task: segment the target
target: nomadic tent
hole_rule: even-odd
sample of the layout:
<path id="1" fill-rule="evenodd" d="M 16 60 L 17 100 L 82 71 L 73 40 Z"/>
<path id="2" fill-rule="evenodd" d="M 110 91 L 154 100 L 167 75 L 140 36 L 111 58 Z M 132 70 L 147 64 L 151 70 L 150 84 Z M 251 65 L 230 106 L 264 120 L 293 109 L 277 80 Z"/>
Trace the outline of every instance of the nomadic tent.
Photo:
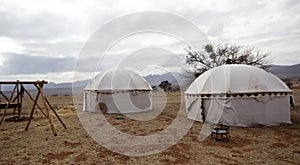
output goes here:
<path id="1" fill-rule="evenodd" d="M 220 122 L 227 125 L 236 126 L 267 125 L 273 125 L 283 123 L 291 123 L 290 116 L 290 101 L 289 101 L 292 91 L 278 78 L 272 74 L 265 71 L 259 68 L 251 66 L 234 64 L 235 65 L 225 65 L 214 68 L 205 72 L 194 81 L 185 92 L 185 98 L 186 110 L 188 114 L 188 118 L 193 120 L 200 121 L 204 120 L 209 123 L 216 123 Z"/>
<path id="2" fill-rule="evenodd" d="M 152 110 L 152 89 L 145 79 L 136 73 L 132 71 L 127 69 L 121 70 L 111 70 L 102 72 L 93 78 L 88 84 L 84 90 L 84 100 L 83 111 L 92 112 L 96 112 L 103 111 L 106 113 L 131 113 Z"/>

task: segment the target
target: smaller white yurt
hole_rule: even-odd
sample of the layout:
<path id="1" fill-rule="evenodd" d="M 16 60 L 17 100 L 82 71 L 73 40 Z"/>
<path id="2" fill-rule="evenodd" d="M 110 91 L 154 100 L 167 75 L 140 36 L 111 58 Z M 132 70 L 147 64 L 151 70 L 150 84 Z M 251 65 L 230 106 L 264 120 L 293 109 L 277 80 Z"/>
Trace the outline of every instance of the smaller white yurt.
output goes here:
<path id="1" fill-rule="evenodd" d="M 290 114 L 290 97 L 292 92 L 278 77 L 259 68 L 247 65 L 236 65 L 224 65 L 209 70 L 205 72 L 196 79 L 185 92 L 185 98 L 186 110 L 188 114 L 188 118 L 193 120 L 200 121 L 204 120 L 209 123 L 215 123 L 220 122 L 227 125 L 236 126 L 267 125 L 274 125 L 284 123 L 291 123 Z"/>
<path id="2" fill-rule="evenodd" d="M 147 111 L 152 109 L 152 89 L 145 79 L 136 73 L 130 70 L 126 69 L 118 70 L 111 70 L 103 72 L 94 77 L 88 84 L 84 90 L 84 96 L 83 111 L 90 112 L 97 112 L 101 111 L 104 113 L 133 113 L 138 112 Z"/>

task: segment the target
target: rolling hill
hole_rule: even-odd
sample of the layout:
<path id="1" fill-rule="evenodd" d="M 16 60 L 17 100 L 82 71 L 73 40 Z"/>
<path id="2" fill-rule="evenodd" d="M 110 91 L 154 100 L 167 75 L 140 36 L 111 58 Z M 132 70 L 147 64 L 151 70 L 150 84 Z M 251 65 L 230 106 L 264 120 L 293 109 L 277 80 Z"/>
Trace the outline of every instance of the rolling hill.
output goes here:
<path id="1" fill-rule="evenodd" d="M 266 67 L 268 71 L 274 74 L 280 78 L 283 79 L 300 79 L 300 64 L 295 64 L 297 65 L 292 65 L 288 66 L 284 65 L 269 65 Z"/>

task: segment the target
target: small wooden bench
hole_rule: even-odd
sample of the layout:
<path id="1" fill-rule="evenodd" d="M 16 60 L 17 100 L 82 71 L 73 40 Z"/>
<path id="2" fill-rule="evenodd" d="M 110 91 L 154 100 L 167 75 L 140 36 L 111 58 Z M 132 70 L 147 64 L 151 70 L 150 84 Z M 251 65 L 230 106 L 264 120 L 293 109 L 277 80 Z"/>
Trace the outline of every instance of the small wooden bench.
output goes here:
<path id="1" fill-rule="evenodd" d="M 228 143 L 229 141 L 229 126 L 221 124 L 216 124 L 218 125 L 214 125 L 214 129 L 213 127 L 211 133 L 211 137 L 213 140 L 214 138 L 216 142 L 217 141 L 224 140 L 223 135 L 225 135 L 226 142 Z"/>

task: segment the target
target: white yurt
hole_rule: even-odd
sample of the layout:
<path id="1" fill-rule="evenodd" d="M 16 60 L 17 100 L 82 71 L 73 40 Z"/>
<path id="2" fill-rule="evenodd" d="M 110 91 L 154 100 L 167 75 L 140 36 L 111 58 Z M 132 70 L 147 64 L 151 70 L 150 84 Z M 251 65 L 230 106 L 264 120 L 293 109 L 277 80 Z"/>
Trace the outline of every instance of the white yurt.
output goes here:
<path id="1" fill-rule="evenodd" d="M 227 125 L 234 126 L 270 125 L 274 125 L 284 123 L 291 123 L 290 114 L 290 96 L 292 95 L 292 91 L 278 78 L 276 76 L 261 69 L 253 66 L 237 64 L 231 65 L 224 65 L 209 70 L 205 72 L 196 79 L 194 81 L 185 92 L 185 98 L 186 110 L 188 114 L 188 118 L 197 121 L 204 121 L 210 123 L 216 123 L 220 122 Z"/>
<path id="2" fill-rule="evenodd" d="M 151 110 L 152 108 L 152 89 L 145 79 L 136 73 L 130 70 L 126 69 L 112 70 L 102 72 L 93 78 L 88 84 L 84 90 L 84 96 L 83 111 L 90 112 L 99 112 L 101 111 L 105 113 L 132 113 Z"/>

